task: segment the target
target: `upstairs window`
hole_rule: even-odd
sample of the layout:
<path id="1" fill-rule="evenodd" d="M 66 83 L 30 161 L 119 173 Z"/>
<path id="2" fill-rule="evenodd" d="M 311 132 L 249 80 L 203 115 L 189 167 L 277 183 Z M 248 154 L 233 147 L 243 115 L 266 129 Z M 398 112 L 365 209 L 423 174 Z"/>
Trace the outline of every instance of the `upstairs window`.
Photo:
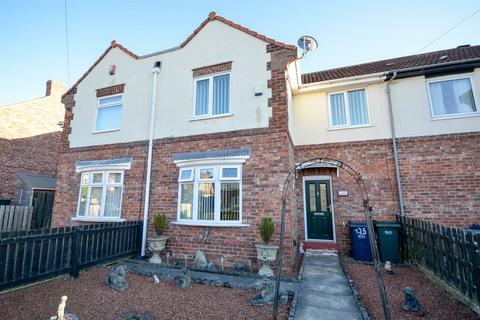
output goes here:
<path id="1" fill-rule="evenodd" d="M 195 94 L 194 117 L 205 117 L 222 115 L 230 113 L 230 73 L 225 74 L 219 74 L 195 79 Z"/>
<path id="2" fill-rule="evenodd" d="M 354 90 L 329 94 L 329 105 L 330 127 L 333 128 L 352 127 L 369 125 L 369 116 L 365 89 L 358 90 Z"/>
<path id="3" fill-rule="evenodd" d="M 97 114 L 95 130 L 97 132 L 116 130 L 120 129 L 121 125 L 121 116 L 123 105 L 123 94 L 114 95 L 98 98 L 97 107 Z"/>
<path id="4" fill-rule="evenodd" d="M 457 78 L 434 81 L 427 81 L 430 100 L 432 117 L 445 117 L 473 113 L 477 112 L 471 80 L 468 76 L 464 78 Z"/>

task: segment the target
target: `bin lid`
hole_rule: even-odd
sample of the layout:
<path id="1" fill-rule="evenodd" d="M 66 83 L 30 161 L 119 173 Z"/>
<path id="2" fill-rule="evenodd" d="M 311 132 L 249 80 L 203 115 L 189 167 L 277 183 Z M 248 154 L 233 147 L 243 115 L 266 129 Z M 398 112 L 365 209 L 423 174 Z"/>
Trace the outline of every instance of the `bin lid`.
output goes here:
<path id="1" fill-rule="evenodd" d="M 400 228 L 401 225 L 395 221 L 374 221 L 374 225 L 377 227 L 388 228 Z"/>
<path id="2" fill-rule="evenodd" d="M 363 220 L 362 221 L 358 221 L 350 220 L 349 219 L 348 224 L 351 227 L 365 227 L 367 226 L 367 222 Z"/>
<path id="3" fill-rule="evenodd" d="M 470 228 L 464 228 L 464 230 L 468 232 L 469 231 L 473 232 L 474 233 L 480 233 L 480 229 Z"/>

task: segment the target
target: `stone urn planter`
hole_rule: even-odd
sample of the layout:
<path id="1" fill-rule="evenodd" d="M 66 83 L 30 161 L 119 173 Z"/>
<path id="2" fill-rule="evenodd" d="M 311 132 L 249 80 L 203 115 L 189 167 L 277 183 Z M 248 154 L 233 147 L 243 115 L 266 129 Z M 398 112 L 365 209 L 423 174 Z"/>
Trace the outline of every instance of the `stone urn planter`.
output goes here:
<path id="1" fill-rule="evenodd" d="M 259 227 L 261 236 L 264 243 L 260 244 L 256 244 L 257 254 L 257 259 L 261 264 L 258 274 L 262 276 L 273 277 L 274 275 L 273 271 L 270 266 L 275 263 L 277 257 L 278 245 L 268 244 L 275 230 L 275 226 L 273 222 L 271 217 L 262 217 L 260 221 Z"/>
<path id="2" fill-rule="evenodd" d="M 270 266 L 276 261 L 278 248 L 280 248 L 276 245 L 268 244 L 256 244 L 257 254 L 257 260 L 263 263 L 259 270 L 258 274 L 262 276 L 273 277 L 274 275 L 273 271 Z"/>
<path id="3" fill-rule="evenodd" d="M 166 218 L 165 214 L 155 214 L 153 223 L 156 235 L 155 237 L 150 237 L 146 240 L 148 240 L 148 249 L 152 252 L 152 256 L 149 260 L 150 263 L 161 264 L 162 260 L 160 254 L 165 248 L 168 237 L 162 235 L 166 225 Z"/>
<path id="4" fill-rule="evenodd" d="M 148 241 L 148 249 L 152 252 L 152 256 L 149 260 L 150 263 L 162 264 L 162 260 L 160 256 L 161 250 L 162 252 L 165 248 L 168 237 L 166 236 L 158 236 L 156 237 L 152 237 L 147 239 Z"/>

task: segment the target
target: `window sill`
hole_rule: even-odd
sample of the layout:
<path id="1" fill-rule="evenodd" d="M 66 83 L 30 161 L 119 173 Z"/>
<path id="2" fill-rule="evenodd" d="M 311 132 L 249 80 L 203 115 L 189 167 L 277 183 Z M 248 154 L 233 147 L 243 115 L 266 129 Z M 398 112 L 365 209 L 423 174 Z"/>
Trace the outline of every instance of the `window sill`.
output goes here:
<path id="1" fill-rule="evenodd" d="M 445 120 L 463 118 L 478 117 L 480 116 L 480 112 L 474 112 L 472 113 L 457 114 L 442 116 L 435 116 L 431 118 L 432 121 Z"/>
<path id="2" fill-rule="evenodd" d="M 223 227 L 227 228 L 232 227 L 247 227 L 251 226 L 249 224 L 237 223 L 224 224 L 220 223 L 204 222 L 198 222 L 200 221 L 195 222 L 179 221 L 173 221 L 175 222 L 170 222 L 171 224 L 176 225 L 191 226 L 212 227 Z"/>
<path id="3" fill-rule="evenodd" d="M 126 221 L 126 219 L 120 218 L 111 218 L 93 217 L 72 217 L 71 219 L 72 221 L 89 222 L 122 222 Z"/>
<path id="4" fill-rule="evenodd" d="M 112 129 L 97 131 L 92 131 L 92 134 L 98 134 L 112 132 L 120 131 L 120 128 L 116 129 Z"/>
<path id="5" fill-rule="evenodd" d="M 338 127 L 331 127 L 326 130 L 330 131 L 342 130 L 355 129 L 364 128 L 373 127 L 373 125 L 369 124 L 367 125 L 352 126 Z"/>
<path id="6" fill-rule="evenodd" d="M 219 118 L 230 117 L 234 115 L 231 113 L 226 113 L 228 114 L 223 114 L 211 116 L 201 116 L 195 117 L 189 120 L 189 121 L 194 122 L 192 121 L 197 121 L 213 119 Z"/>

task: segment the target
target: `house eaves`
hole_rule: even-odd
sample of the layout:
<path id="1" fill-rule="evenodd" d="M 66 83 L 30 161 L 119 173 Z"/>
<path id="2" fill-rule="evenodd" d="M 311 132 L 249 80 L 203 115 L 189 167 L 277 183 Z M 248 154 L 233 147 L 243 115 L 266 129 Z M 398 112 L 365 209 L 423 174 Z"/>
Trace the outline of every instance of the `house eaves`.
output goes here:
<path id="1" fill-rule="evenodd" d="M 75 83 L 62 97 L 75 92 L 75 90 L 81 81 L 87 77 L 88 75 L 100 62 L 113 48 L 118 48 L 136 60 L 150 57 L 172 51 L 178 50 L 184 47 L 211 21 L 219 21 L 229 26 L 246 33 L 267 43 L 283 48 L 291 50 L 296 50 L 295 46 L 274 40 L 231 21 L 223 17 L 219 16 L 214 12 L 210 12 L 207 19 L 202 22 L 198 28 L 193 31 L 193 33 L 188 36 L 186 40 L 181 43 L 180 46 L 165 50 L 149 54 L 143 56 L 139 56 L 114 40 L 111 43 L 111 44 L 104 52 L 94 63 Z"/>

